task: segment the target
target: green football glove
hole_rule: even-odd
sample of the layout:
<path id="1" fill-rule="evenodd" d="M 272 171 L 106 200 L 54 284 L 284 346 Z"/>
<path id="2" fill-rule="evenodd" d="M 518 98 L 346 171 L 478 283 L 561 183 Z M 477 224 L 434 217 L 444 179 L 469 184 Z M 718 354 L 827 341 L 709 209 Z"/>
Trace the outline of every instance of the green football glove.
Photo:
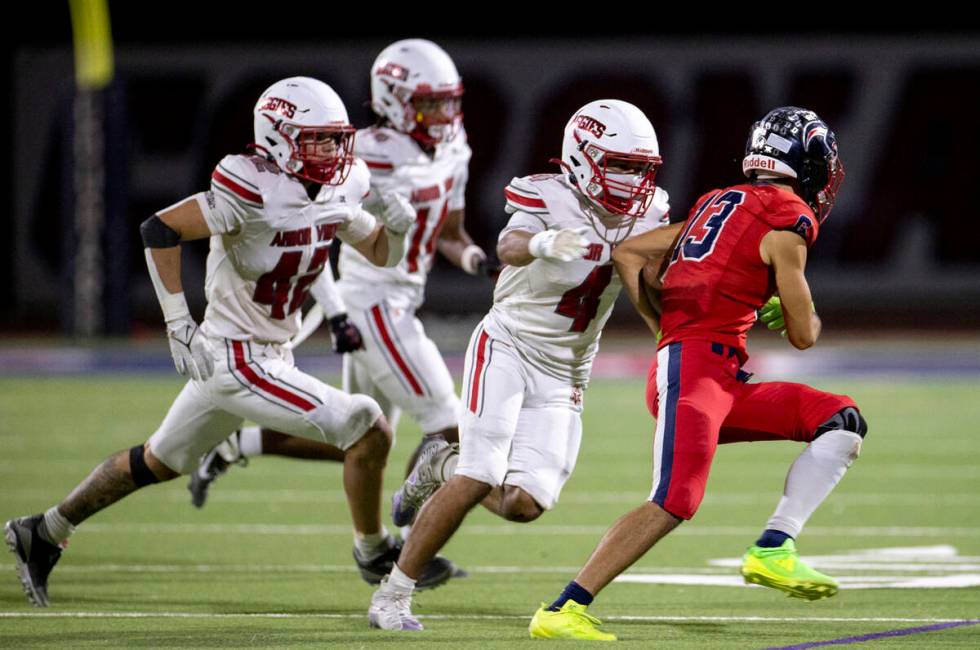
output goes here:
<path id="1" fill-rule="evenodd" d="M 779 296 L 772 296 L 769 300 L 759 311 L 759 318 L 770 330 L 774 331 L 781 330 L 780 334 L 785 337 L 786 336 L 785 321 Z"/>
<path id="2" fill-rule="evenodd" d="M 787 337 L 787 331 L 785 328 L 785 320 L 779 296 L 773 296 L 769 300 L 759 311 L 759 319 L 772 331 L 780 330 L 780 335 L 785 338 Z M 811 302 L 811 308 L 815 313 L 815 305 Z"/>

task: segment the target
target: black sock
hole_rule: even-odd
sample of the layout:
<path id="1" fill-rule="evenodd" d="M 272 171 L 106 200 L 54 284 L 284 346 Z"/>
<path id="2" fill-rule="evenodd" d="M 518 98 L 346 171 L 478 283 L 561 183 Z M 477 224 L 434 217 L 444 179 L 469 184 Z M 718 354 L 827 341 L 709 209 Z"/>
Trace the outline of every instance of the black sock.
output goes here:
<path id="1" fill-rule="evenodd" d="M 756 546 L 767 548 L 773 548 L 782 546 L 786 539 L 792 539 L 791 536 L 783 532 L 768 528 L 756 542 Z"/>
<path id="2" fill-rule="evenodd" d="M 581 586 L 576 581 L 571 581 L 564 589 L 559 598 L 552 603 L 548 608 L 549 611 L 559 611 L 567 601 L 571 600 L 586 606 L 590 605 L 594 599 L 593 595 Z"/>

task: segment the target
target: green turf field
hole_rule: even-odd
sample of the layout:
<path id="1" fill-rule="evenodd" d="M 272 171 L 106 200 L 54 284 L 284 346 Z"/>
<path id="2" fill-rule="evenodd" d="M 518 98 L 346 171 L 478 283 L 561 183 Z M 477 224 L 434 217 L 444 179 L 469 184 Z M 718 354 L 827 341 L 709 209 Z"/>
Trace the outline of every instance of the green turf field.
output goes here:
<path id="1" fill-rule="evenodd" d="M 600 381 L 586 395 L 585 436 L 578 467 L 555 510 L 530 525 L 511 524 L 476 511 L 444 552 L 472 575 L 417 597 L 415 609 L 428 629 L 420 634 L 382 633 L 367 627 L 366 612 L 371 590 L 353 570 L 349 525 L 337 465 L 261 458 L 219 480 L 205 510 L 193 510 L 183 479 L 148 488 L 93 518 L 79 529 L 50 580 L 51 609 L 35 611 L 22 596 L 9 553 L 0 558 L 0 647 L 126 648 L 253 647 L 380 647 L 411 644 L 444 647 L 508 648 L 526 642 L 528 619 L 540 601 L 551 600 L 575 572 L 611 521 L 644 499 L 649 488 L 652 421 L 642 405 L 643 386 L 637 381 Z M 872 428 L 862 456 L 798 541 L 804 556 L 822 556 L 826 571 L 843 579 L 845 589 L 834 598 L 809 604 L 759 587 L 713 586 L 735 580 L 735 561 L 760 530 L 778 498 L 787 466 L 800 449 L 791 443 L 757 443 L 720 449 L 701 513 L 660 544 L 629 573 L 640 583 L 615 583 L 603 592 L 592 609 L 626 645 L 682 648 L 767 648 L 980 618 L 980 587 L 954 587 L 980 581 L 980 385 L 966 381 L 913 383 L 820 380 L 818 386 L 854 396 Z M 40 511 L 55 503 L 106 455 L 146 439 L 181 386 L 177 378 L 103 377 L 82 379 L 0 379 L 0 489 L 3 518 Z M 870 647 L 980 647 L 980 624 L 873 641 Z M 387 492 L 393 491 L 418 431 L 406 420 L 389 468 Z M 904 549 L 854 555 L 866 549 Z M 946 588 L 902 588 L 898 585 L 942 586 Z"/>

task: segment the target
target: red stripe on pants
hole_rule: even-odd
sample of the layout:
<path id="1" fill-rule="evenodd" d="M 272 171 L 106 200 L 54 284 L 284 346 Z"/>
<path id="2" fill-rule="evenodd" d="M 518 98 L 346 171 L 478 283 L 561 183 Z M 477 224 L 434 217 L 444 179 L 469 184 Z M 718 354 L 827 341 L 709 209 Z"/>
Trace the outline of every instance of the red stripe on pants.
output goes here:
<path id="1" fill-rule="evenodd" d="M 385 325 L 379 305 L 375 305 L 371 310 L 372 315 L 380 333 L 384 343 L 399 369 L 400 369 L 417 395 L 424 396 L 424 392 L 419 381 L 415 378 L 407 364 L 398 351 Z"/>
<path id="2" fill-rule="evenodd" d="M 472 379 L 471 384 L 471 391 L 469 405 L 469 410 L 475 414 L 477 411 L 478 401 L 480 389 L 481 374 L 485 365 L 486 355 L 486 349 L 489 338 L 486 331 L 482 331 L 477 343 L 477 357 Z"/>
<path id="3" fill-rule="evenodd" d="M 315 410 L 317 406 L 302 397 L 266 380 L 260 376 L 246 363 L 244 355 L 244 347 L 241 341 L 232 341 L 236 368 L 241 375 L 258 388 L 305 411 Z"/>

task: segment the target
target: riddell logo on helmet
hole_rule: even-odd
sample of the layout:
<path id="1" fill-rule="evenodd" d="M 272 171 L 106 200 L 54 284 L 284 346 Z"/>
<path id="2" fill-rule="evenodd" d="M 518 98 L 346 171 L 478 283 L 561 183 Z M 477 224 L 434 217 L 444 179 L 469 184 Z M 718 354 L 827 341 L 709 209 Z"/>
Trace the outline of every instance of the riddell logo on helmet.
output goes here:
<path id="1" fill-rule="evenodd" d="M 376 70 L 376 74 L 382 76 L 388 76 L 402 80 L 406 79 L 409 73 L 407 69 L 398 64 L 389 62 L 380 67 Z"/>
<path id="2" fill-rule="evenodd" d="M 606 129 L 605 125 L 594 118 L 584 115 L 578 115 L 576 118 L 576 126 L 581 129 L 588 131 L 596 137 L 602 137 Z"/>
<path id="3" fill-rule="evenodd" d="M 760 157 L 750 157 L 745 159 L 744 166 L 745 169 L 762 169 L 771 171 L 775 171 L 776 167 L 775 161 L 771 159 Z"/>
<path id="4" fill-rule="evenodd" d="M 282 115 L 287 118 L 293 118 L 295 114 L 297 107 L 295 104 L 283 99 L 275 97 L 269 97 L 267 101 L 260 109 L 262 111 L 271 111 Z"/>

